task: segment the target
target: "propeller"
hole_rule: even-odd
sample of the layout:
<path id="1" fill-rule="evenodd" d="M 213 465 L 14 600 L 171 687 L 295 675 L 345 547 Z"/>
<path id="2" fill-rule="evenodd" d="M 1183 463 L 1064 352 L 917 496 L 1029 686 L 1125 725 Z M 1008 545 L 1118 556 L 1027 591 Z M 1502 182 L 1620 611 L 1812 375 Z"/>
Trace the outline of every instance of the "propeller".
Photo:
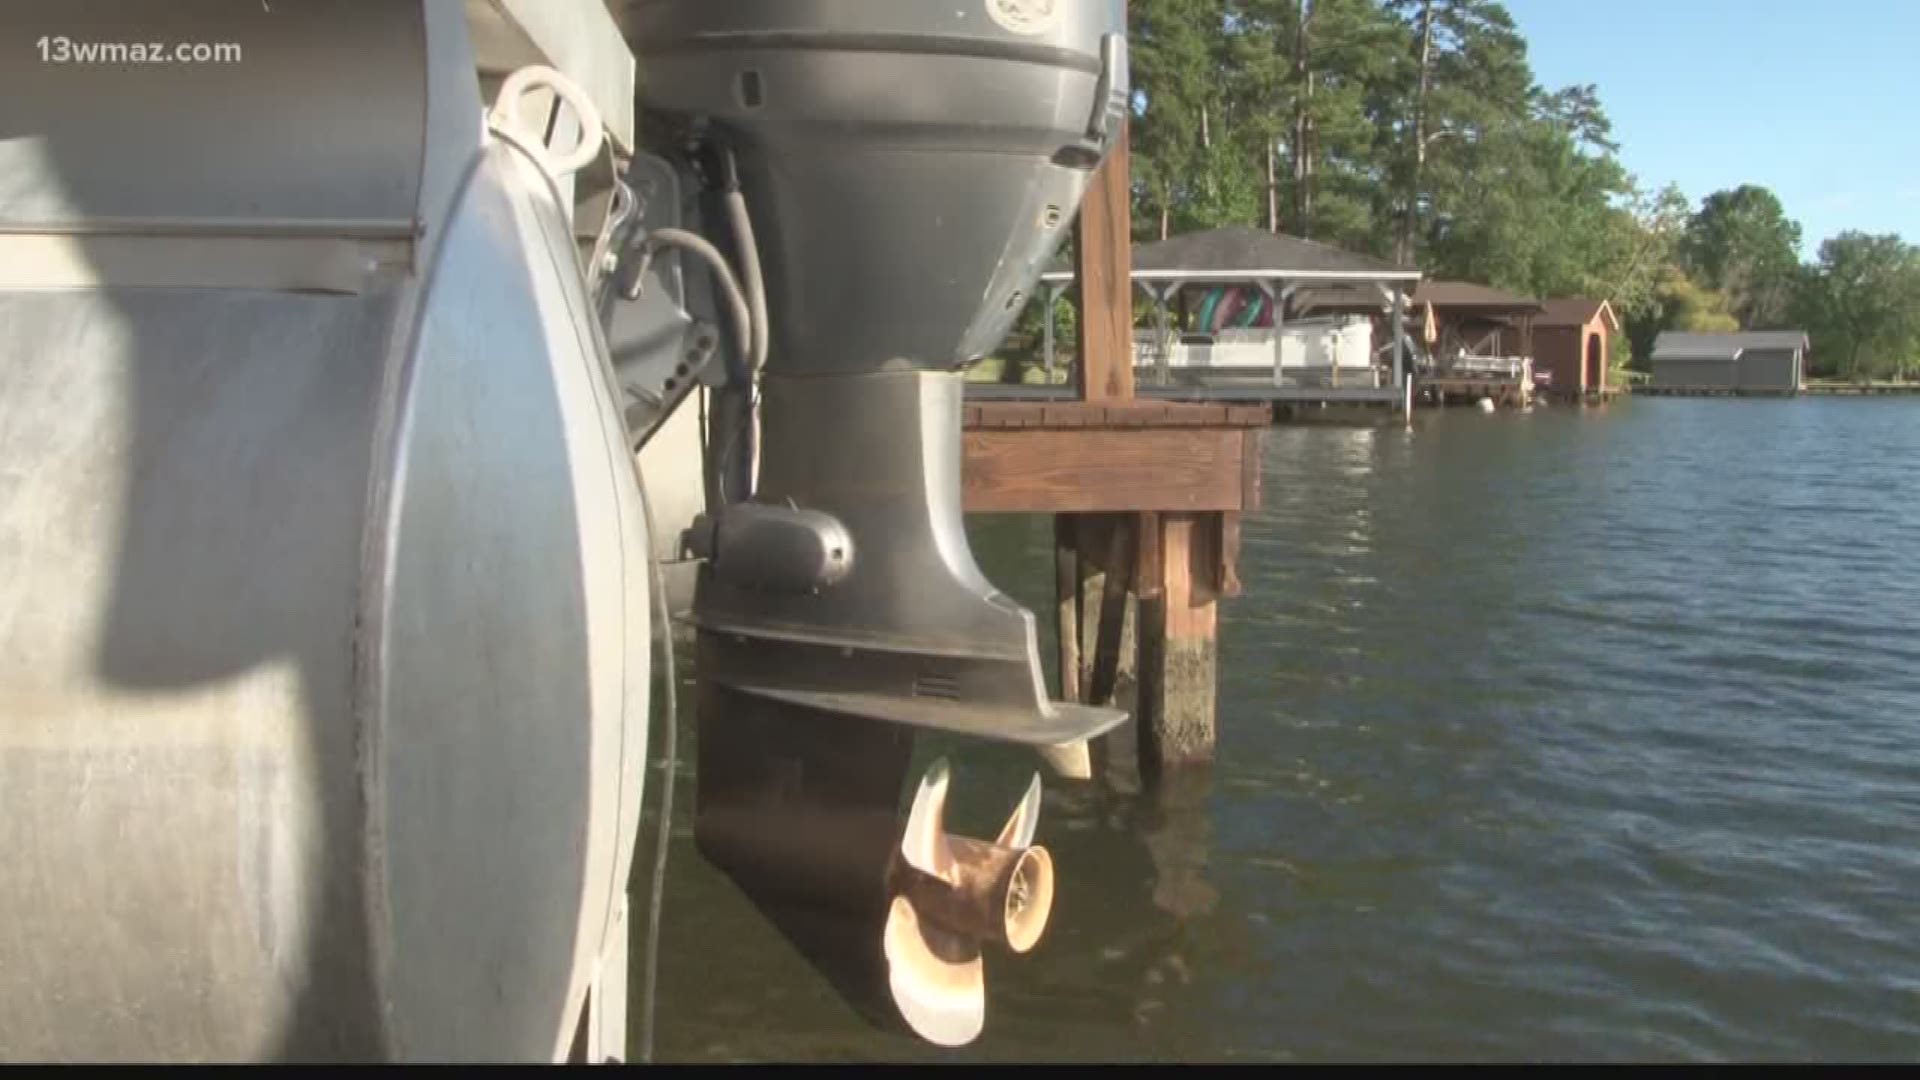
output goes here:
<path id="1" fill-rule="evenodd" d="M 884 933 L 884 950 L 893 1000 L 912 1031 L 934 1044 L 956 1048 L 974 1040 L 984 1028 L 985 989 L 982 947 L 990 941 L 1022 954 L 1032 949 L 1045 931 L 1054 895 L 1052 857 L 1033 842 L 1041 804 L 1041 783 L 1037 773 L 997 838 L 990 842 L 947 833 L 944 820 L 951 773 L 944 758 L 930 768 L 916 792 L 900 845 L 893 896 Z"/>

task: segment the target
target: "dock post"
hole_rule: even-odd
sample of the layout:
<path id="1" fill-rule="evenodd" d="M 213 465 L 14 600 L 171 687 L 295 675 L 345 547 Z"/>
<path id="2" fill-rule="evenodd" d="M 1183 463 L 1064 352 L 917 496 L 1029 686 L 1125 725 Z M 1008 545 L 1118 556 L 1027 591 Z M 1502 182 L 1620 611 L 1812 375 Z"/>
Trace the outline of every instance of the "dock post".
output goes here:
<path id="1" fill-rule="evenodd" d="M 1075 386 L 1082 401 L 1131 400 L 1135 395 L 1132 334 L 1132 310 L 1129 135 L 1124 124 L 1114 148 L 1093 175 L 1083 198 L 1075 230 L 1076 291 L 1080 310 L 1078 329 L 1080 358 Z"/>
<path id="2" fill-rule="evenodd" d="M 1156 773 L 1167 768 L 1212 760 L 1216 743 L 1218 601 L 1223 585 L 1224 514 L 1171 512 L 1159 515 L 1160 540 L 1158 597 L 1140 603 L 1138 718 L 1139 755 L 1143 772 Z"/>
<path id="3" fill-rule="evenodd" d="M 1132 515 L 1116 514 L 1080 515 L 1079 644 L 1083 673 L 1082 702 L 1121 708 L 1133 716 L 1137 707 L 1137 602 L 1132 594 L 1135 535 Z M 1110 777 L 1113 760 L 1111 739 L 1103 737 L 1091 747 L 1090 762 L 1093 775 Z"/>
<path id="4" fill-rule="evenodd" d="M 1054 532 L 1057 652 L 1061 701 L 1081 704 L 1083 681 L 1080 648 L 1079 564 L 1076 517 L 1068 514 L 1054 514 Z"/>
<path id="5" fill-rule="evenodd" d="M 1134 714 L 1137 682 L 1137 604 L 1131 593 L 1136 555 L 1132 514 L 1055 514 L 1054 519 L 1057 658 L 1061 699 L 1068 702 L 1116 706 Z M 1109 756 L 1105 738 L 1093 745 L 1083 742 L 1049 749 L 1044 755 L 1062 778 L 1087 780 L 1107 772 Z"/>
<path id="6" fill-rule="evenodd" d="M 1057 653 L 1060 700 L 1078 704 L 1085 701 L 1085 678 L 1080 649 L 1080 595 L 1079 580 L 1082 564 L 1079 554 L 1077 519 L 1074 515 L 1054 514 L 1054 527 Z M 1091 780 L 1094 775 L 1094 761 L 1088 742 L 1079 742 L 1044 748 L 1041 755 L 1060 777 L 1073 780 Z"/>
<path id="7" fill-rule="evenodd" d="M 1394 288 L 1394 375 L 1394 382 L 1410 387 L 1414 380 L 1407 379 L 1407 290 L 1396 284 Z"/>
<path id="8" fill-rule="evenodd" d="M 1078 398 L 1085 402 L 1130 401 L 1135 393 L 1132 335 L 1130 140 L 1124 124 L 1115 147 L 1090 180 L 1076 221 L 1074 250 L 1079 354 L 1074 383 Z M 1067 660 L 1072 649 L 1076 697 L 1067 699 L 1090 704 L 1110 704 L 1121 673 L 1119 659 L 1131 575 L 1121 568 L 1115 552 L 1130 548 L 1130 530 L 1124 520 L 1105 516 L 1056 514 L 1056 581 L 1063 693 L 1068 684 Z M 1083 743 L 1054 750 L 1048 757 L 1065 776 L 1089 779 L 1104 768 L 1106 752 Z M 1064 548 L 1073 546 L 1075 600 L 1069 620 Z"/>
<path id="9" fill-rule="evenodd" d="M 1122 636 L 1132 578 L 1133 543 L 1131 522 L 1121 515 L 1102 515 L 1102 536 L 1092 544 L 1083 544 L 1083 552 L 1101 551 L 1092 573 L 1083 573 L 1081 602 L 1083 631 L 1091 637 L 1083 638 L 1083 652 L 1087 658 L 1085 700 L 1093 704 L 1112 704 L 1123 664 Z"/>

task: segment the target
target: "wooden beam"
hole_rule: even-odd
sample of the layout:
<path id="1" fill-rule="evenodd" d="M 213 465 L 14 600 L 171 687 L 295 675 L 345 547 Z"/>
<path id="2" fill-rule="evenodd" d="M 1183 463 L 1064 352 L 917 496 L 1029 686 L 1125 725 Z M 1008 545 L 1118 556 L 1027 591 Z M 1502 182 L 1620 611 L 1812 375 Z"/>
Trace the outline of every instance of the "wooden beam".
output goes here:
<path id="1" fill-rule="evenodd" d="M 1079 549 L 1078 599 L 1079 649 L 1083 674 L 1082 699 L 1085 703 L 1116 707 L 1132 715 L 1137 706 L 1137 605 L 1128 592 L 1135 573 L 1132 548 L 1137 538 L 1135 516 L 1116 514 L 1076 514 L 1071 519 L 1077 524 Z M 1106 735 L 1089 746 L 1089 773 L 1113 782 L 1114 738 Z"/>
<path id="2" fill-rule="evenodd" d="M 1142 599 L 1154 599 L 1159 596 L 1163 575 L 1159 515 L 1155 511 L 1140 514 L 1135 526 L 1136 534 L 1136 563 L 1134 578 L 1136 594 Z"/>
<path id="3" fill-rule="evenodd" d="M 1245 510 L 1242 433 L 1237 429 L 1179 428 L 1089 429 L 1010 429 L 969 431 L 964 434 L 963 501 L 967 512 L 1017 512 L 1040 513 Z"/>
<path id="4" fill-rule="evenodd" d="M 1241 525 L 1239 513 L 1229 511 L 1221 514 L 1219 527 L 1220 541 L 1218 560 L 1219 580 L 1218 589 L 1221 596 L 1231 599 L 1243 595 L 1243 585 L 1238 574 L 1238 561 L 1241 548 Z"/>
<path id="5" fill-rule="evenodd" d="M 1129 137 L 1124 124 L 1113 149 L 1091 178 L 1078 215 L 1075 249 L 1079 319 L 1080 358 L 1075 385 L 1080 397 L 1091 402 L 1133 398 L 1131 246 Z"/>
<path id="6" fill-rule="evenodd" d="M 1104 559 L 1110 543 L 1112 518 L 1101 514 L 1075 514 L 1067 517 L 1073 523 L 1078 549 L 1078 568 L 1076 584 L 1079 622 L 1075 629 L 1080 659 L 1078 701 L 1092 704 L 1092 660 L 1099 650 L 1098 628 L 1107 572 Z"/>
<path id="7" fill-rule="evenodd" d="M 1128 595 L 1131 586 L 1134 554 L 1131 549 L 1136 522 L 1126 518 L 1110 519 L 1102 587 L 1098 607 L 1094 650 L 1089 675 L 1087 703 L 1105 705 L 1113 702 L 1121 667 L 1121 640 Z"/>
<path id="8" fill-rule="evenodd" d="M 1229 427 L 1243 429 L 1263 429 L 1271 425 L 1272 406 L 1268 404 L 1218 404 L 1140 399 L 1099 402 L 1061 401 L 976 401 L 963 404 L 963 427 L 968 431 L 1006 428 L 1153 427 Z"/>
<path id="9" fill-rule="evenodd" d="M 1057 653 L 1061 700 L 1072 703 L 1082 702 L 1082 667 L 1080 654 L 1078 589 L 1080 572 L 1076 520 L 1070 515 L 1054 515 Z"/>
<path id="10" fill-rule="evenodd" d="M 1242 510 L 1258 510 L 1261 502 L 1261 477 L 1264 430 L 1249 429 L 1242 432 L 1241 460 Z"/>

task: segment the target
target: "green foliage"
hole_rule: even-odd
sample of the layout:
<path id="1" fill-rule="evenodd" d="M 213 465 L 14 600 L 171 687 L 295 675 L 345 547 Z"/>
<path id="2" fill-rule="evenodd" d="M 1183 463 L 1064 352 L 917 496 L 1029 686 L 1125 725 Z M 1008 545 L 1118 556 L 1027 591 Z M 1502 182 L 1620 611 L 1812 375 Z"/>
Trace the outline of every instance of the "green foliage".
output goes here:
<path id="1" fill-rule="evenodd" d="M 1048 385 L 1047 373 L 1042 365 L 1029 359 L 1005 355 L 985 357 L 966 369 L 963 377 L 967 382 L 1036 385 Z M 1064 383 L 1070 373 L 1063 363 L 1054 373 L 1054 384 Z"/>
<path id="2" fill-rule="evenodd" d="M 1798 273 L 1799 225 L 1787 217 L 1777 197 L 1768 189 L 1753 184 L 1710 194 L 1688 222 L 1680 250 L 1690 274 L 1706 286 L 1726 293 L 1732 300 L 1734 312 L 1744 327 L 1757 329 L 1778 326 L 1788 316 Z"/>
<path id="3" fill-rule="evenodd" d="M 1608 366 L 1615 371 L 1632 370 L 1634 357 L 1632 345 L 1628 336 L 1624 333 L 1614 335 L 1609 338 L 1609 349 Z"/>
<path id="4" fill-rule="evenodd" d="M 1628 200 L 1625 210 L 1631 220 L 1628 258 L 1598 294 L 1609 298 L 1624 326 L 1643 321 L 1661 309 L 1660 290 L 1671 267 L 1675 264 L 1682 231 L 1691 207 L 1676 185 L 1670 184 L 1655 193 L 1636 188 Z"/>
<path id="5" fill-rule="evenodd" d="M 1225 129 L 1233 87 L 1219 75 L 1228 67 L 1232 46 L 1227 34 L 1228 0 L 1135 0 L 1129 5 L 1130 65 L 1135 94 L 1130 136 L 1137 222 L 1149 228 L 1148 238 L 1158 238 L 1163 227 L 1168 234 L 1223 223 L 1231 218 L 1216 220 L 1223 207 L 1235 205 L 1236 188 L 1244 188 L 1247 163 L 1236 160 L 1236 146 L 1231 139 L 1214 139 L 1215 128 Z M 1249 190 L 1240 200 L 1242 212 L 1253 203 Z"/>
<path id="6" fill-rule="evenodd" d="M 1800 272 L 1794 308 L 1814 338 L 1815 372 L 1851 379 L 1889 377 L 1904 379 L 1920 365 L 1920 249 L 1896 236 L 1847 231 L 1821 243 L 1816 264 Z"/>
<path id="7" fill-rule="evenodd" d="M 1742 327 L 1733 312 L 1730 298 L 1723 292 L 1700 285 L 1679 268 L 1672 268 L 1656 293 L 1663 313 L 1662 321 L 1667 328 L 1683 331 L 1713 333 L 1738 331 Z"/>
<path id="8" fill-rule="evenodd" d="M 992 368 L 997 374 L 990 381 L 1024 381 L 1005 372 L 1009 364 L 1017 368 L 1029 367 L 1036 371 L 1044 371 L 1046 286 L 1038 286 L 1034 291 L 1034 298 L 1022 311 L 997 354 L 1005 362 Z M 1054 343 L 1057 370 L 1065 370 L 1077 352 L 1078 328 L 1078 312 L 1069 295 L 1064 293 L 1054 302 Z M 969 370 L 969 378 L 981 381 L 976 369 Z"/>
<path id="9" fill-rule="evenodd" d="M 1142 239 L 1233 223 L 1265 225 L 1383 256 L 1401 252 L 1440 273 L 1536 292 L 1598 291 L 1626 273 L 1638 248 L 1630 181 L 1614 157 L 1609 126 L 1591 85 L 1547 91 L 1535 85 L 1523 41 L 1504 7 L 1493 0 L 1134 0 L 1130 7 L 1134 84 L 1133 168 L 1137 235 Z"/>
<path id="10" fill-rule="evenodd" d="M 1771 191 L 1751 184 L 1713 193 L 1693 208 L 1675 187 L 1642 186 L 1621 167 L 1609 122 L 1593 85 L 1550 88 L 1537 85 L 1514 20 L 1498 0 L 1130 0 L 1135 236 L 1141 240 L 1228 224 L 1263 226 L 1414 264 L 1435 276 L 1475 281 L 1535 296 L 1587 296 L 1611 301 L 1633 356 L 1646 357 L 1661 329 L 1725 330 L 1802 324 L 1815 335 L 1814 361 L 1850 371 L 1905 371 L 1920 350 L 1913 249 L 1896 238 L 1844 234 L 1827 243 L 1816 265 L 1799 265 L 1800 230 Z M 1019 338 L 1031 356 L 1039 335 Z M 1072 349 L 1064 320 L 1059 348 Z M 1037 308 L 1020 325 L 1034 332 Z"/>
<path id="11" fill-rule="evenodd" d="M 1615 160 L 1582 152 L 1570 131 L 1548 120 L 1531 120 L 1482 142 L 1469 170 L 1481 194 L 1475 199 L 1464 199 L 1432 229 L 1427 245 L 1426 265 L 1435 275 L 1478 281 L 1533 296 L 1590 295 L 1608 298 L 1635 254 L 1635 224 L 1630 212 L 1615 203 L 1630 192 L 1628 178 Z"/>

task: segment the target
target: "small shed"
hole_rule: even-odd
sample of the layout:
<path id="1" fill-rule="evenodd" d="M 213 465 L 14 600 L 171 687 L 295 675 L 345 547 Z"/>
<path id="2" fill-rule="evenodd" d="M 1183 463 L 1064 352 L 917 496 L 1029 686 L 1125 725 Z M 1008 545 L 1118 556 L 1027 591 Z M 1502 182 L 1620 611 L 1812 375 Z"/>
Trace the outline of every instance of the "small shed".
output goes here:
<path id="1" fill-rule="evenodd" d="M 1663 332 L 1658 336 L 1651 359 L 1652 373 L 1650 385 L 1655 391 L 1772 394 L 1796 394 L 1804 384 L 1805 359 L 1811 343 L 1802 329 L 1727 333 Z"/>
<path id="2" fill-rule="evenodd" d="M 1542 312 L 1534 320 L 1535 365 L 1536 379 L 1545 391 L 1557 397 L 1582 398 L 1605 393 L 1612 335 L 1621 331 L 1618 320 L 1608 301 L 1579 298 L 1545 300 Z"/>

